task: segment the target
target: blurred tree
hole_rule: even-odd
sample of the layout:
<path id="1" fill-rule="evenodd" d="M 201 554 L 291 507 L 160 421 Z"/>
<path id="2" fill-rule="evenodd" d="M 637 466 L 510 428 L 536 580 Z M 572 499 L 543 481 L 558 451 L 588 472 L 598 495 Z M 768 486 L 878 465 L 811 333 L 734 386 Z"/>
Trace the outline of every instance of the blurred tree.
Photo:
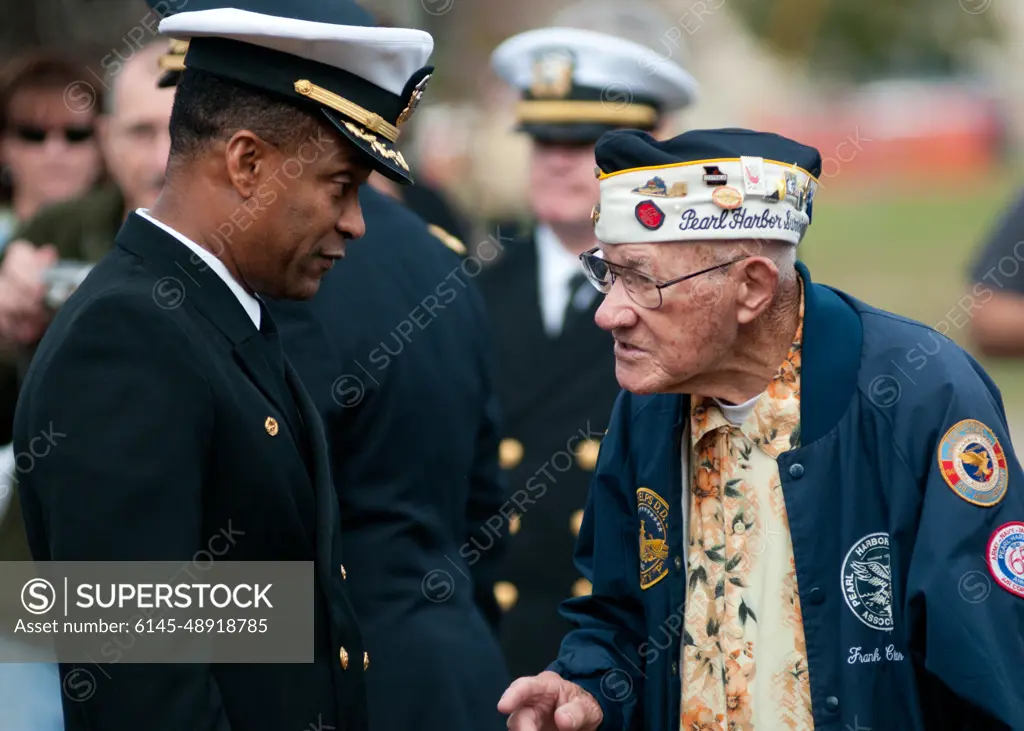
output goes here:
<path id="1" fill-rule="evenodd" d="M 963 71 L 968 63 L 973 42 L 981 40 L 1000 41 L 1001 33 L 992 0 L 789 0 L 701 0 L 710 11 L 715 4 L 729 3 L 729 7 L 766 46 L 787 60 L 806 63 L 817 73 L 863 81 L 896 74 L 944 75 Z"/>

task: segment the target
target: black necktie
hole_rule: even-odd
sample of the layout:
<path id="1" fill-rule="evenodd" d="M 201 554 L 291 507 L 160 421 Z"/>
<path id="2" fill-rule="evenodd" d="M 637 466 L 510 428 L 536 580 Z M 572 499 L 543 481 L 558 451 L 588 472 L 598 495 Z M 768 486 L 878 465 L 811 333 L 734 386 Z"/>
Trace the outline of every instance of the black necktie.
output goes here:
<path id="1" fill-rule="evenodd" d="M 280 385 L 285 387 L 284 394 L 288 394 L 284 356 L 276 324 L 273 320 L 268 309 L 262 300 L 258 300 L 261 314 L 259 329 L 268 347 L 268 360 L 276 377 L 280 379 Z"/>
<path id="2" fill-rule="evenodd" d="M 587 307 L 580 305 L 581 291 L 586 287 L 591 286 L 585 274 L 581 271 L 577 271 L 571 278 L 568 285 L 568 291 L 569 295 L 563 315 L 563 332 L 572 324 Z"/>

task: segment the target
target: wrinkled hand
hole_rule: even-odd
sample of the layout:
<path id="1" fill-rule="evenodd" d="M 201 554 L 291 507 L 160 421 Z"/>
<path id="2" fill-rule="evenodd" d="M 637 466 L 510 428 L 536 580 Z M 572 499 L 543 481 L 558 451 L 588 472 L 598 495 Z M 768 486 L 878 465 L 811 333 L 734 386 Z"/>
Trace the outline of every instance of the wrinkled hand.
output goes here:
<path id="1" fill-rule="evenodd" d="M 536 676 L 520 678 L 514 681 L 499 700 L 498 711 L 510 715 L 507 725 L 511 731 L 595 731 L 603 721 L 603 713 L 595 698 L 581 687 L 562 678 L 554 672 L 545 671 Z"/>
<path id="2" fill-rule="evenodd" d="M 38 248 L 23 239 L 9 243 L 0 270 L 0 338 L 4 343 L 22 345 L 33 344 L 41 338 L 51 318 L 44 304 L 45 289 L 42 279 L 44 271 L 58 261 L 58 252 L 52 245 Z"/>

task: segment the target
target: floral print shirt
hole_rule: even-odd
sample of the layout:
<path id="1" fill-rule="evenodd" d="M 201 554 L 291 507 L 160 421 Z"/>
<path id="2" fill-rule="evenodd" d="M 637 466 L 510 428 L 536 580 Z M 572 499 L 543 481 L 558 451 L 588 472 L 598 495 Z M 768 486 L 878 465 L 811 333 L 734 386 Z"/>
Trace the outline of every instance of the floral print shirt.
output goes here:
<path id="1" fill-rule="evenodd" d="M 813 727 L 805 645 L 793 553 L 777 462 L 778 455 L 799 445 L 801 348 L 803 327 L 803 297 L 801 293 L 799 324 L 789 354 L 740 427 L 730 423 L 713 400 L 693 397 L 690 427 L 690 494 L 686 601 L 682 661 L 681 731 L 775 731 L 810 731 Z"/>

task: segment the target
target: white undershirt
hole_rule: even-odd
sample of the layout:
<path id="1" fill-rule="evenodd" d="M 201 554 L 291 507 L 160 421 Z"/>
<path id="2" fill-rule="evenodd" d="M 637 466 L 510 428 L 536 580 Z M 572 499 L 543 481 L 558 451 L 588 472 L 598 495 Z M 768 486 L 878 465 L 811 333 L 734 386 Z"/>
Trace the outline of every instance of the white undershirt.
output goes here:
<path id="1" fill-rule="evenodd" d="M 568 251 L 550 227 L 540 223 L 536 228 L 534 236 L 538 262 L 538 284 L 541 312 L 545 330 L 550 337 L 556 337 L 561 333 L 565 312 L 570 296 L 569 287 L 572 276 L 582 271 L 582 264 L 577 256 Z M 574 306 L 581 310 L 589 306 L 598 293 L 593 287 L 588 286 L 579 290 Z"/>
<path id="2" fill-rule="evenodd" d="M 135 212 L 140 216 L 166 232 L 185 245 L 204 261 L 226 284 L 239 301 L 258 330 L 261 320 L 261 314 L 259 301 L 242 287 L 232 275 L 225 265 L 216 255 L 200 246 L 172 228 L 150 216 L 147 209 L 138 208 Z"/>

